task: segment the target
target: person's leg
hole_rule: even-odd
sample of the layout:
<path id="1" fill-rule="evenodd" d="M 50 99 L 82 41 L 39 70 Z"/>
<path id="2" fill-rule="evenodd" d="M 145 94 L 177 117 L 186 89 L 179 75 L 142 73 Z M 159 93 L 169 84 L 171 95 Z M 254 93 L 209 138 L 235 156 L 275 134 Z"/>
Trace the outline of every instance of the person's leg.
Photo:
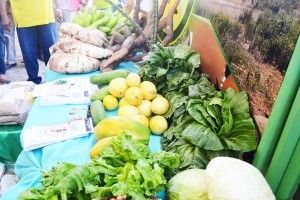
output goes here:
<path id="1" fill-rule="evenodd" d="M 0 82 L 3 83 L 8 83 L 10 82 L 9 78 L 5 75 L 6 71 L 6 67 L 4 59 L 5 55 L 5 42 L 3 29 L 1 15 L 0 17 Z"/>
<path id="2" fill-rule="evenodd" d="M 18 34 L 19 41 L 26 69 L 28 76 L 28 81 L 31 81 L 39 85 L 42 79 L 38 75 L 39 67 L 37 59 L 37 54 L 38 26 L 34 26 L 32 27 L 18 28 L 16 29 Z"/>
<path id="3" fill-rule="evenodd" d="M 0 74 L 3 74 L 3 76 L 6 72 L 5 58 L 5 42 L 3 29 L 1 15 L 0 18 Z"/>
<path id="4" fill-rule="evenodd" d="M 73 19 L 77 13 L 77 11 L 70 11 L 71 23 Z"/>
<path id="5" fill-rule="evenodd" d="M 68 9 L 62 9 L 63 18 L 63 22 L 71 22 L 71 11 Z"/>
<path id="6" fill-rule="evenodd" d="M 44 60 L 46 67 L 50 56 L 49 48 L 56 42 L 56 27 L 55 23 L 50 23 L 50 24 L 38 26 L 38 37 L 39 43 L 43 51 Z"/>
<path id="7" fill-rule="evenodd" d="M 56 26 L 56 36 L 58 39 L 59 30 L 60 32 L 60 27 L 61 23 L 66 22 L 71 22 L 71 15 L 70 10 L 66 9 L 62 9 L 63 21 L 61 22 L 55 22 Z"/>
<path id="8" fill-rule="evenodd" d="M 15 42 L 15 28 L 13 22 L 12 16 L 10 14 L 10 21 L 11 25 L 10 29 L 11 29 L 10 31 L 4 30 L 4 33 L 6 41 L 6 51 L 7 55 L 6 56 L 6 64 L 11 67 L 14 66 L 16 66 L 16 59 Z"/>

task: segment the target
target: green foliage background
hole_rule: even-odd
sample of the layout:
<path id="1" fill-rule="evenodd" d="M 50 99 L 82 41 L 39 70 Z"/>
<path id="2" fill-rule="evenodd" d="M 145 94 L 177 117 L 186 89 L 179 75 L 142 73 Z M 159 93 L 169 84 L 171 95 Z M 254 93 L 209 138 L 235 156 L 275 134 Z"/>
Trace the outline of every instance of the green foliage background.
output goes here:
<path id="1" fill-rule="evenodd" d="M 252 7 L 244 11 L 239 17 L 239 19 L 233 19 L 220 13 L 214 13 L 201 8 L 201 5 L 197 6 L 195 13 L 210 19 L 225 50 L 230 62 L 237 64 L 242 64 L 247 65 L 249 62 L 249 56 L 247 56 L 247 51 L 253 55 L 256 59 L 272 65 L 282 72 L 285 72 L 292 54 L 298 37 L 300 32 L 300 5 L 299 0 L 257 0 L 252 2 Z M 259 11 L 260 14 L 254 20 L 254 11 Z M 244 48 L 241 44 L 246 44 L 250 44 L 248 49 Z"/>

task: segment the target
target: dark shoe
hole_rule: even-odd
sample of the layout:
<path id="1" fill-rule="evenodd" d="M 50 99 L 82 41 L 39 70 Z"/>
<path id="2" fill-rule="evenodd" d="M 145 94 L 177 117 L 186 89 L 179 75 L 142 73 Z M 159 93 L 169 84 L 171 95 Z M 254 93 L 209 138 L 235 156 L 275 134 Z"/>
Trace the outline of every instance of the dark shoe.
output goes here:
<path id="1" fill-rule="evenodd" d="M 5 75 L 4 74 L 0 74 L 0 82 L 2 83 L 6 83 L 6 84 L 10 83 L 10 79 Z"/>
<path id="2" fill-rule="evenodd" d="M 44 59 L 43 54 L 40 50 L 37 54 L 38 54 L 38 59 L 44 62 Z"/>
<path id="3" fill-rule="evenodd" d="M 16 67 L 18 65 L 15 63 L 13 64 L 6 64 L 6 68 L 7 70 L 13 67 Z"/>

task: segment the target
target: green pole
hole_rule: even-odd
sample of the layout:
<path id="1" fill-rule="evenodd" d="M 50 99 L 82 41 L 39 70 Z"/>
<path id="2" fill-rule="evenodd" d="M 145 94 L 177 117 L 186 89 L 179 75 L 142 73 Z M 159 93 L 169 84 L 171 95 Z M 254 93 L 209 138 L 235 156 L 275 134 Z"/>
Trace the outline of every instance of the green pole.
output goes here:
<path id="1" fill-rule="evenodd" d="M 276 192 L 283 177 L 289 163 L 291 159 L 297 144 L 300 137 L 300 129 L 299 125 L 300 113 L 300 89 L 298 89 L 297 95 L 295 99 L 289 115 L 284 128 L 273 157 L 268 170 L 265 177 L 268 182 L 274 193 Z"/>
<path id="2" fill-rule="evenodd" d="M 258 147 L 256 153 L 253 163 L 253 165 L 261 171 L 265 175 L 273 155 L 286 121 L 288 115 L 299 86 L 300 78 L 300 61 L 299 57 L 300 53 L 300 40 L 298 37 L 298 41 L 295 47 L 295 49 L 287 70 L 276 100 L 264 132 Z"/>
<path id="3" fill-rule="evenodd" d="M 300 159 L 300 140 L 299 138 L 297 146 L 295 151 L 284 175 L 277 191 L 276 194 L 277 199 L 292 199 L 294 194 L 295 193 L 297 188 L 300 181 L 300 171 L 299 167 Z"/>

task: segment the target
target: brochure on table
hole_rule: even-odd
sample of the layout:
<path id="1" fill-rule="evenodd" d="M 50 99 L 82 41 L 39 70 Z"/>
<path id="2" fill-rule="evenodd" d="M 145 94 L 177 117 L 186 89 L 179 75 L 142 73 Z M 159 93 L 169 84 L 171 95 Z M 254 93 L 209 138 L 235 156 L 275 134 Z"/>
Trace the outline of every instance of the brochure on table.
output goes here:
<path id="1" fill-rule="evenodd" d="M 23 132 L 23 140 L 24 150 L 27 151 L 35 149 L 42 147 L 59 142 L 69 139 L 77 138 L 81 137 L 86 136 L 93 131 L 93 126 L 91 118 L 86 118 L 82 119 L 79 119 L 60 124 L 48 126 L 38 126 L 34 125 L 31 129 L 25 129 Z"/>
<path id="2" fill-rule="evenodd" d="M 90 77 L 74 77 L 72 78 L 66 78 L 60 79 L 42 84 L 36 86 L 31 94 L 35 97 L 40 97 L 40 104 L 43 106 L 55 105 L 72 104 L 86 104 L 90 103 L 90 99 L 92 94 L 98 89 L 97 85 L 90 84 Z"/>

